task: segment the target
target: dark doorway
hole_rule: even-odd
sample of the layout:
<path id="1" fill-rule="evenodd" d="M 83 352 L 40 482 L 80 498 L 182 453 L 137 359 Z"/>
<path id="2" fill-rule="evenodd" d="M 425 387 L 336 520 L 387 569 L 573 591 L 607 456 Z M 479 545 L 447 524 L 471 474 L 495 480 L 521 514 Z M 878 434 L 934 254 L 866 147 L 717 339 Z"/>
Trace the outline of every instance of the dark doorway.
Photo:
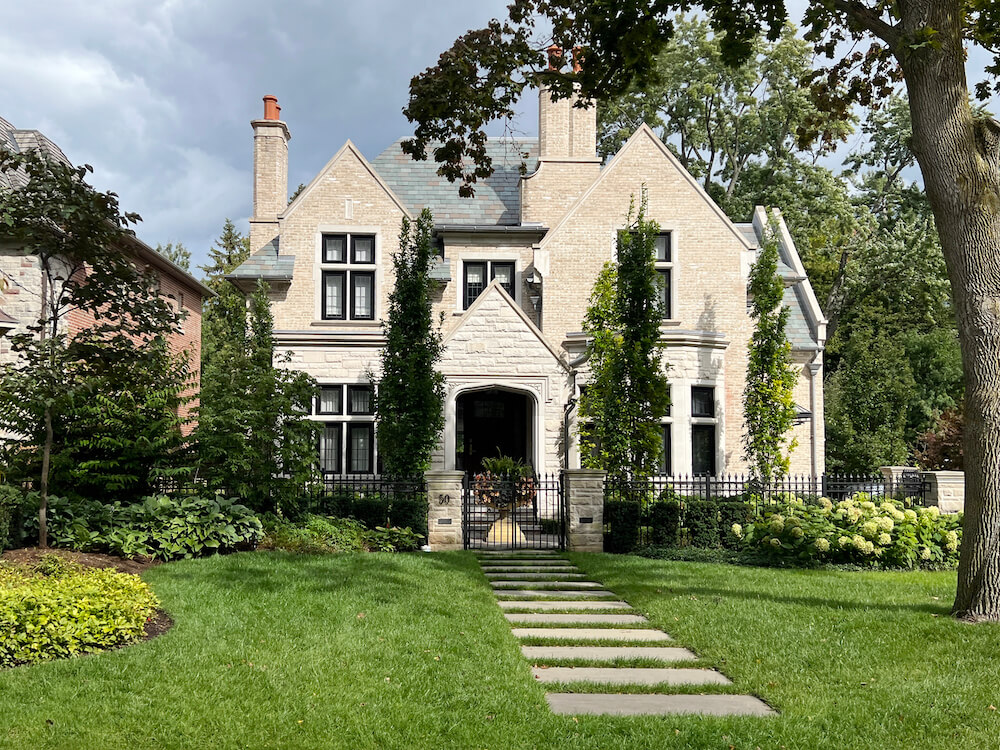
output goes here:
<path id="1" fill-rule="evenodd" d="M 528 395 L 500 389 L 490 389 L 459 394 L 456 403 L 456 469 L 472 473 L 481 471 L 483 459 L 502 455 L 521 460 L 527 465 L 533 465 L 531 432 L 532 416 L 532 403 Z"/>

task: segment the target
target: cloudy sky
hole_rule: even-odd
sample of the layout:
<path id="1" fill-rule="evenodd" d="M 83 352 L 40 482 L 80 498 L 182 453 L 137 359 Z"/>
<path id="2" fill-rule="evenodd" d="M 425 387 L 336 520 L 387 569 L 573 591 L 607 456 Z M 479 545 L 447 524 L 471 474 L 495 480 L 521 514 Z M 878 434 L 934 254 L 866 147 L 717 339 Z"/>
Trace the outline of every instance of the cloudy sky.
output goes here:
<path id="1" fill-rule="evenodd" d="M 363 4 L 324 0 L 295 0 L 279 3 L 250 0 L 40 0 L 5 4 L 0 25 L 0 115 L 19 128 L 38 129 L 55 141 L 73 162 L 93 165 L 92 184 L 119 193 L 123 207 L 144 217 L 137 234 L 149 244 L 183 242 L 200 265 L 227 216 L 246 226 L 252 195 L 252 119 L 263 116 L 262 95 L 276 94 L 291 132 L 289 189 L 310 180 L 349 137 L 371 159 L 409 128 L 402 113 L 411 76 L 431 65 L 458 35 L 503 12 L 506 0 L 369 0 Z M 536 111 L 527 107 L 523 127 L 534 134 Z"/>
<path id="2" fill-rule="evenodd" d="M 203 262 L 226 217 L 232 217 L 244 230 L 251 206 L 252 133 L 249 120 L 262 116 L 262 95 L 276 94 L 291 132 L 289 189 L 311 179 L 348 137 L 371 159 L 398 137 L 410 132 L 402 112 L 411 76 L 431 65 L 458 35 L 503 13 L 507 0 L 372 0 L 359 4 L 335 0 L 287 0 L 283 3 L 237 0 L 36 0 L 5 3 L 0 26 L 0 115 L 20 128 L 39 129 L 55 141 L 73 162 L 94 166 L 93 185 L 118 192 L 124 209 L 142 214 L 138 235 L 150 244 L 181 242 L 193 253 L 195 266 Z M 537 128 L 536 98 L 527 96 L 518 126 L 532 136 Z M 804 0 L 792 0 L 793 16 L 799 16 Z"/>

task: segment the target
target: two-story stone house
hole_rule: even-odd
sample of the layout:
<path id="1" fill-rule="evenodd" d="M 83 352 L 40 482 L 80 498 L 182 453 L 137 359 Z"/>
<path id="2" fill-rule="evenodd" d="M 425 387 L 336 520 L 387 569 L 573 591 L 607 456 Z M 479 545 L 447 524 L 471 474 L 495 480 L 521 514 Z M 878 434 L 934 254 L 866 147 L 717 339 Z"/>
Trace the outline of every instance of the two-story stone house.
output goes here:
<path id="1" fill-rule="evenodd" d="M 312 417 L 326 424 L 320 442 L 321 469 L 331 474 L 365 474 L 379 469 L 367 373 L 377 372 L 383 337 L 380 324 L 393 283 L 392 254 L 397 251 L 401 219 L 431 208 L 443 257 L 433 272 L 437 282 L 435 308 L 443 315 L 445 354 L 439 366 L 446 378 L 446 426 L 433 468 L 475 470 L 483 457 L 500 453 L 524 459 L 541 473 L 579 466 L 576 399 L 589 378 L 581 323 L 597 273 L 613 255 L 617 233 L 626 226 L 630 202 L 646 189 L 649 216 L 661 226 L 655 266 L 663 279 L 667 316 L 661 324 L 672 390 L 672 409 L 662 423 L 666 474 L 741 472 L 742 398 L 752 324 L 747 311 L 747 277 L 769 219 L 759 207 L 748 224 L 732 223 L 649 128 L 643 125 L 607 164 L 596 156 L 596 109 L 575 108 L 571 100 L 553 101 L 541 91 L 538 139 L 490 142 L 496 173 L 477 187 L 475 198 L 460 198 L 456 186 L 437 176 L 434 162 L 412 162 L 395 143 L 369 162 L 349 140 L 289 204 L 286 165 L 290 133 L 274 97 L 265 97 L 264 119 L 254 120 L 254 202 L 249 231 L 254 255 L 231 275 L 231 281 L 246 290 L 262 278 L 271 286 L 277 352 L 321 383 Z M 789 334 L 800 375 L 795 395 L 800 409 L 792 471 L 817 474 L 824 469 L 822 365 L 825 322 L 796 250 L 779 216 L 781 264 L 790 314 Z"/>

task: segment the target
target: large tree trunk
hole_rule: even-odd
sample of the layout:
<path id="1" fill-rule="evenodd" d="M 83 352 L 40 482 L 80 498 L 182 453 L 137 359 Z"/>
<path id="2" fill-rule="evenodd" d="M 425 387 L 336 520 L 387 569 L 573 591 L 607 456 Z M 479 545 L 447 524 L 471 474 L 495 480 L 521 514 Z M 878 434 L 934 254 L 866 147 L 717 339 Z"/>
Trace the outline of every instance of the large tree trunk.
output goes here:
<path id="1" fill-rule="evenodd" d="M 966 509 L 954 615 L 969 619 L 1000 620 L 1000 384 L 1000 152 L 995 124 L 974 119 L 969 105 L 964 51 L 960 35 L 958 1 L 913 0 L 901 6 L 904 35 L 926 26 L 937 30 L 941 46 L 896 51 L 904 71 L 913 123 L 913 147 L 921 169 L 943 249 L 952 288 L 964 366 L 966 415 L 964 444 L 966 475 Z"/>

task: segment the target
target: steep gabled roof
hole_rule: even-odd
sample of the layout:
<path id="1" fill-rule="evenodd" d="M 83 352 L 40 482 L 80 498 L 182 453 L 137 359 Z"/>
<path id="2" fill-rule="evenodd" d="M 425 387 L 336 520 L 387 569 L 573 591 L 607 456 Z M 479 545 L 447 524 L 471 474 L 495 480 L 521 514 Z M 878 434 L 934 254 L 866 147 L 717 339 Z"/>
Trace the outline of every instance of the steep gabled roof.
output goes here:
<path id="1" fill-rule="evenodd" d="M 457 185 L 436 174 L 438 166 L 432 159 L 417 162 L 402 152 L 400 138 L 373 160 L 372 165 L 406 204 L 412 214 L 417 214 L 425 207 L 430 208 L 437 224 L 480 225 L 520 225 L 520 166 L 524 161 L 528 174 L 538 167 L 538 138 L 518 138 L 514 139 L 490 139 L 487 143 L 487 154 L 492 158 L 495 171 L 489 178 L 476 182 L 474 198 L 459 197 Z"/>
<path id="2" fill-rule="evenodd" d="M 711 197 L 707 194 L 702 186 L 689 173 L 666 146 L 644 122 L 638 128 L 611 160 L 604 166 L 599 175 L 590 186 L 570 208 L 551 231 L 546 236 L 540 244 L 543 248 L 553 237 L 558 235 L 561 228 L 571 222 L 576 213 L 586 202 L 589 198 L 617 168 L 631 148 L 643 138 L 648 138 L 691 187 L 697 195 L 703 199 L 708 207 L 718 216 L 720 220 L 747 249 L 751 247 L 745 236 Z"/>
<path id="3" fill-rule="evenodd" d="M 17 129 L 8 121 L 0 116 L 0 148 L 16 153 L 23 153 L 33 150 L 37 150 L 52 160 L 71 166 L 71 163 L 62 150 L 49 138 L 37 130 L 29 130 Z M 27 177 L 21 171 L 11 173 L 0 173 L 0 188 L 18 188 L 27 183 Z"/>

